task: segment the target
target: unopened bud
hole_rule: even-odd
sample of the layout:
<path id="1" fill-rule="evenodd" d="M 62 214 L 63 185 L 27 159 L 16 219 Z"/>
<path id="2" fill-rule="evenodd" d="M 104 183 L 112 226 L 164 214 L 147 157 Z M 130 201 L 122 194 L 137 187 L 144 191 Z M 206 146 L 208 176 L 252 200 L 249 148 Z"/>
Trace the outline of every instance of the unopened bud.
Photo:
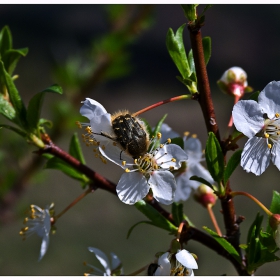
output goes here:
<path id="1" fill-rule="evenodd" d="M 199 202 L 202 206 L 206 207 L 209 205 L 215 205 L 217 198 L 212 189 L 206 185 L 202 184 L 196 189 L 196 190 L 194 193 L 194 197 L 197 202 Z"/>
<path id="2" fill-rule="evenodd" d="M 253 89 L 249 86 L 248 85 L 246 72 L 241 68 L 239 67 L 231 67 L 230 69 L 226 70 L 220 79 L 217 83 L 220 88 L 223 92 L 232 96 L 236 96 L 240 98 L 245 94 L 243 93 L 251 92 Z"/>

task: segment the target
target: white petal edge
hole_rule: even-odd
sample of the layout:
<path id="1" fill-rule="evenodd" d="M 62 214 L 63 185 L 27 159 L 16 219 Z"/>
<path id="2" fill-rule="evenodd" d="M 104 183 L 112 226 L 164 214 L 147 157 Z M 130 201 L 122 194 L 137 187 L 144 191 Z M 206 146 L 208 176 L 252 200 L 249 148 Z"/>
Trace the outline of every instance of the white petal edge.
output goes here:
<path id="1" fill-rule="evenodd" d="M 159 267 L 157 269 L 154 275 L 157 276 L 170 276 L 171 265 L 169 260 L 168 259 L 169 252 L 167 252 L 165 253 L 159 257 L 158 262 Z"/>
<path id="2" fill-rule="evenodd" d="M 250 138 L 256 135 L 262 128 L 264 124 L 263 113 L 260 106 L 259 105 L 256 101 L 250 100 L 241 100 L 234 105 L 232 113 L 233 121 L 235 126 L 237 130 L 241 132 L 249 138 Z"/>
<path id="3" fill-rule="evenodd" d="M 100 263 L 104 268 L 107 275 L 109 276 L 111 275 L 111 271 L 108 258 L 107 257 L 105 254 L 105 253 L 98 249 L 93 247 L 88 247 L 88 250 L 91 252 L 93 252 Z"/>
<path id="4" fill-rule="evenodd" d="M 243 151 L 241 155 L 241 165 L 244 170 L 248 172 L 251 172 L 258 176 L 262 174 L 267 168 L 269 165 L 271 157 L 270 149 L 267 146 L 266 139 L 259 137 L 253 137 L 247 141 L 244 147 Z"/>
<path id="5" fill-rule="evenodd" d="M 176 182 L 174 176 L 171 172 L 167 171 L 154 171 L 150 176 L 149 180 L 149 184 L 152 189 L 153 193 L 153 197 L 159 202 L 163 204 L 168 205 L 172 203 L 173 201 L 175 191 L 176 187 Z"/>
<path id="6" fill-rule="evenodd" d="M 184 249 L 182 250 L 176 254 L 176 258 L 181 264 L 187 268 L 196 269 L 198 268 L 197 262 L 196 261 L 192 254 L 191 254 L 186 250 Z"/>
<path id="7" fill-rule="evenodd" d="M 80 110 L 81 115 L 86 117 L 90 120 L 96 116 L 102 115 L 107 113 L 107 110 L 98 102 L 90 98 L 86 98 L 86 100 L 82 102 L 83 104 Z"/>
<path id="8" fill-rule="evenodd" d="M 258 100 L 258 102 L 263 110 L 263 113 L 266 113 L 271 120 L 275 115 L 275 113 L 280 113 L 280 81 L 271 81 L 263 90 L 259 95 Z"/>
<path id="9" fill-rule="evenodd" d="M 145 178 L 141 173 L 137 172 L 129 172 L 122 174 L 122 175 L 117 185 L 116 190 L 117 193 L 120 200 L 125 203 L 131 205 L 135 204 L 135 203 L 144 198 L 147 194 L 150 188 Z"/>

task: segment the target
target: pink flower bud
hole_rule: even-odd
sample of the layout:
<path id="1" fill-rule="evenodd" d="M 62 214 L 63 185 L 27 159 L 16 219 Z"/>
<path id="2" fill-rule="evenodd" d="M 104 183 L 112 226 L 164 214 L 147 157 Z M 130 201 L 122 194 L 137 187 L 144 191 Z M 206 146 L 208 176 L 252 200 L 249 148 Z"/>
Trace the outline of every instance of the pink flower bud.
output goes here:
<path id="1" fill-rule="evenodd" d="M 194 196 L 195 200 L 201 204 L 205 207 L 206 207 L 209 205 L 215 205 L 217 198 L 217 197 L 214 193 L 212 189 L 206 185 L 202 184 L 201 184 L 197 189 L 194 194 Z"/>

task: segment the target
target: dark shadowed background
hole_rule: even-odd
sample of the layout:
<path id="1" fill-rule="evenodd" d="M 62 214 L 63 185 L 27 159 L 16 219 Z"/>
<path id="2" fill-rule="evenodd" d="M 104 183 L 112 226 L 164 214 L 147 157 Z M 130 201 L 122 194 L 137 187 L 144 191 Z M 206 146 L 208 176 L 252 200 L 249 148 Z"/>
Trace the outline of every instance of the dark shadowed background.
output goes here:
<path id="1" fill-rule="evenodd" d="M 107 253 L 113 251 L 123 261 L 125 273 L 130 273 L 152 261 L 156 252 L 167 250 L 172 237 L 162 230 L 143 224 L 136 227 L 129 239 L 125 239 L 127 232 L 132 225 L 146 218 L 132 206 L 125 205 L 116 197 L 102 190 L 86 197 L 58 221 L 56 234 L 51 236 L 49 249 L 42 261 L 37 262 L 40 246 L 40 239 L 35 235 L 23 242 L 18 233 L 22 225 L 24 212 L 31 203 L 43 207 L 51 202 L 55 203 L 57 213 L 63 209 L 82 192 L 79 184 L 58 171 L 43 170 L 38 178 L 28 184 L 28 188 L 18 201 L 13 210 L 16 218 L 0 228 L 0 275 L 82 275 L 88 269 L 83 266 L 83 260 L 96 265 L 93 254 L 86 250 L 88 246 L 96 247 Z M 206 14 L 206 22 L 201 34 L 212 37 L 212 56 L 208 65 L 209 76 L 218 124 L 223 135 L 231 113 L 233 99 L 219 92 L 216 82 L 225 70 L 233 66 L 239 66 L 247 71 L 249 84 L 256 90 L 262 90 L 271 80 L 280 80 L 280 5 L 214 5 Z M 32 95 L 57 82 L 51 72 L 51 56 L 62 62 L 73 53 L 82 53 L 92 41 L 108 29 L 104 19 L 103 5 L 1 5 L 0 7 L 0 29 L 6 24 L 11 28 L 15 48 L 28 47 L 29 52 L 26 58 L 21 59 L 16 72 L 20 77 L 16 84 L 25 101 L 29 100 Z M 180 5 L 154 5 L 154 22 L 128 50 L 131 56 L 132 69 L 129 75 L 120 79 L 99 84 L 94 90 L 88 92 L 87 96 L 97 100 L 110 112 L 125 109 L 136 111 L 163 99 L 187 93 L 187 89 L 175 78 L 178 73 L 165 47 L 165 37 L 169 27 L 175 30 L 186 21 Z M 166 121 L 174 130 L 181 134 L 185 131 L 196 132 L 204 147 L 207 135 L 200 107 L 193 101 L 180 101 L 162 106 L 142 115 L 153 126 L 164 114 L 169 113 Z M 243 190 L 251 193 L 269 207 L 272 190 L 279 190 L 279 172 L 272 164 L 265 173 L 259 177 L 246 173 L 239 166 L 232 177 L 231 184 L 233 190 Z M 237 275 L 231 264 L 215 253 L 194 241 L 190 241 L 186 248 L 198 256 L 198 269 L 195 275 Z M 235 202 L 237 215 L 243 215 L 247 218 L 241 225 L 241 242 L 245 242 L 248 228 L 260 209 L 251 201 L 243 197 L 236 197 Z M 116 183 L 123 171 L 110 163 L 105 166 L 94 158 L 90 150 L 83 144 L 83 149 L 89 166 Z M 213 228 L 204 209 L 190 198 L 184 205 L 185 212 L 199 229 L 204 225 Z M 257 271 L 256 275 L 280 275 L 280 270 L 278 262 L 265 265 Z M 74 132 L 82 133 L 77 128 L 65 134 L 57 144 L 67 151 L 70 137 Z M 53 99 L 62 100 L 63 96 L 48 95 L 44 105 L 43 116 L 48 117 L 48 105 Z M 223 232 L 224 232 L 219 203 L 214 209 Z M 186 49 L 190 47 L 187 28 L 184 33 Z M 1 131 L 0 137 L 4 137 L 8 131 Z"/>

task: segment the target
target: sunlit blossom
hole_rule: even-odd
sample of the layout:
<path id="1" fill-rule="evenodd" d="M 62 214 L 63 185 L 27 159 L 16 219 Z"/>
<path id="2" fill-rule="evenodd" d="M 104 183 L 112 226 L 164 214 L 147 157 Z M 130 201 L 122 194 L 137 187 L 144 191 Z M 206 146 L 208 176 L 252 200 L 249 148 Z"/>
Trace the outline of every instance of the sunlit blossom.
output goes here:
<path id="1" fill-rule="evenodd" d="M 121 177 L 116 188 L 117 193 L 121 201 L 127 204 L 134 204 L 145 197 L 151 188 L 153 193 L 153 197 L 162 204 L 169 204 L 173 202 L 174 194 L 176 188 L 176 184 L 174 176 L 170 171 L 176 170 L 180 168 L 182 162 L 187 160 L 187 154 L 177 145 L 170 143 L 170 139 L 163 143 L 158 148 L 156 144 L 161 138 L 160 132 L 153 138 L 149 142 L 147 150 L 142 156 L 135 158 L 120 146 L 117 140 L 111 125 L 111 115 L 107 113 L 103 106 L 94 100 L 87 98 L 82 107 L 80 112 L 90 120 L 90 124 L 80 124 L 87 127 L 87 133 L 84 137 L 87 143 L 93 143 L 93 146 L 98 146 L 99 157 L 105 162 L 108 160 L 113 162 L 123 168 L 125 172 Z"/>
<path id="2" fill-rule="evenodd" d="M 245 171 L 254 173 L 256 175 L 261 175 L 266 170 L 270 163 L 271 160 L 280 171 L 280 93 L 280 81 L 271 81 L 258 96 L 258 102 L 251 100 L 243 100 L 238 102 L 233 108 L 232 114 L 235 128 L 249 138 L 244 147 L 241 157 L 241 165 Z"/>

